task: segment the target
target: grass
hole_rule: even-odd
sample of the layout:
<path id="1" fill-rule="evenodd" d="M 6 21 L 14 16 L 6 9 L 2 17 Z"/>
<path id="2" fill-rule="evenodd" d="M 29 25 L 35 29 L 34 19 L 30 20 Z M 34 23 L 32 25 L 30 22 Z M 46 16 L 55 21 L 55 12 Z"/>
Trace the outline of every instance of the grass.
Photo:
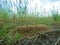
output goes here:
<path id="1" fill-rule="evenodd" d="M 20 18 L 19 16 L 18 22 L 19 24 L 23 25 L 27 25 L 31 24 L 29 25 L 40 24 L 45 24 L 49 25 L 49 24 L 53 23 L 53 21 L 51 17 L 46 17 L 42 18 L 34 16 L 21 16 Z"/>
<path id="2" fill-rule="evenodd" d="M 5 42 L 1 42 L 0 41 L 0 45 L 3 45 L 1 43 L 6 43 L 4 45 L 11 45 L 18 40 L 20 40 L 18 39 L 22 36 L 21 35 L 17 30 L 18 26 L 22 26 L 27 25 L 25 26 L 30 25 L 36 25 L 43 24 L 50 25 L 54 23 L 60 23 L 60 16 L 57 16 L 57 20 L 55 22 L 52 17 L 44 17 L 42 18 L 37 16 L 31 15 L 32 16 L 23 14 L 22 16 L 20 15 L 17 16 L 19 17 L 15 16 L 11 16 L 11 17 L 7 14 L 9 13 L 4 10 L 3 9 L 1 13 L 0 11 L 0 40 L 4 41 Z"/>

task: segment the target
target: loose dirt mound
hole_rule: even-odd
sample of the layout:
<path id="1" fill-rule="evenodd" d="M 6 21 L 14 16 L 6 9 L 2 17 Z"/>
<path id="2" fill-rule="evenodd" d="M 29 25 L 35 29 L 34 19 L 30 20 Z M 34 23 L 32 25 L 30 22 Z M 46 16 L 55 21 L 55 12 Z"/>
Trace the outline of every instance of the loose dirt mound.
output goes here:
<path id="1" fill-rule="evenodd" d="M 22 26 L 18 26 L 17 30 L 22 36 L 23 37 L 28 37 L 35 36 L 43 32 L 46 32 L 51 31 L 51 28 L 48 26 L 44 24 L 39 24 L 41 25 L 34 25 Z"/>
<path id="2" fill-rule="evenodd" d="M 53 32 L 48 32 L 41 34 L 40 35 L 33 38 L 25 38 L 20 40 L 13 44 L 16 45 L 60 45 L 60 31 L 51 31 Z"/>

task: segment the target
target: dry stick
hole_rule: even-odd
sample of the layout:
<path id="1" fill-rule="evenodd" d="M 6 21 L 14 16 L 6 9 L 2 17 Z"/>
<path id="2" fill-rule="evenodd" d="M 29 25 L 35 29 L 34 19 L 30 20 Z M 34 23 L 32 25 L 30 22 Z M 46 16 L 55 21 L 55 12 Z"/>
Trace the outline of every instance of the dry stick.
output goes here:
<path id="1" fill-rule="evenodd" d="M 55 45 L 57 45 L 60 40 L 60 38 L 56 41 Z"/>

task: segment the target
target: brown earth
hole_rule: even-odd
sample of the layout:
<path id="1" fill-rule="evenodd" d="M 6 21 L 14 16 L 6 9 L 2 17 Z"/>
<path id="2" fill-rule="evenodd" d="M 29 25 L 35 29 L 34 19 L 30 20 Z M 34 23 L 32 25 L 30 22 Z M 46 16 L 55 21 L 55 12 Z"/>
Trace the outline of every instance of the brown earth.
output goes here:
<path id="1" fill-rule="evenodd" d="M 44 24 L 41 24 L 37 25 L 33 25 L 23 26 L 19 26 L 18 25 L 17 30 L 21 35 L 21 37 L 30 37 L 38 35 L 41 33 L 47 32 L 51 31 L 51 30 L 50 26 Z"/>
<path id="2" fill-rule="evenodd" d="M 48 28 L 49 29 L 49 31 L 47 32 L 42 30 L 43 32 L 45 32 L 45 33 L 40 33 L 39 35 L 36 35 L 35 37 L 31 37 L 31 38 L 29 37 L 18 40 L 16 43 L 14 43 L 14 45 L 60 45 L 60 24 L 56 26 L 56 25 L 52 25 L 52 26 L 50 26 L 52 28 L 52 31 L 50 30 L 50 28 Z M 49 26 L 48 26 L 49 27 Z"/>
<path id="3" fill-rule="evenodd" d="M 35 37 L 31 38 L 26 38 L 19 40 L 15 43 L 13 44 L 16 45 L 60 45 L 60 31 L 53 31 L 49 32 L 43 33 Z"/>
<path id="4" fill-rule="evenodd" d="M 27 25 L 23 26 L 18 26 L 16 30 L 12 29 L 12 31 L 8 32 L 12 35 L 13 35 L 17 32 L 16 31 L 20 34 L 21 38 L 29 37 L 33 37 L 39 35 L 40 33 L 49 32 L 51 31 L 51 27 L 47 25 L 43 24 L 38 24 L 40 25 L 31 25 L 25 26 Z"/>

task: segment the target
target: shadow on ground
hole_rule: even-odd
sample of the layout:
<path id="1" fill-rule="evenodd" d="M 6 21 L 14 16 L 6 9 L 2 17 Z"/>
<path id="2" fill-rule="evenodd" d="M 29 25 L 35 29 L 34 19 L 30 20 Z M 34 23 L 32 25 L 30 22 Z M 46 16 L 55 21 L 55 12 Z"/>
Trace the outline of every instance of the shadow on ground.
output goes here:
<path id="1" fill-rule="evenodd" d="M 46 32 L 35 37 L 29 38 L 25 38 L 20 40 L 13 44 L 16 45 L 60 45 L 60 31 L 52 31 L 50 32 Z"/>

